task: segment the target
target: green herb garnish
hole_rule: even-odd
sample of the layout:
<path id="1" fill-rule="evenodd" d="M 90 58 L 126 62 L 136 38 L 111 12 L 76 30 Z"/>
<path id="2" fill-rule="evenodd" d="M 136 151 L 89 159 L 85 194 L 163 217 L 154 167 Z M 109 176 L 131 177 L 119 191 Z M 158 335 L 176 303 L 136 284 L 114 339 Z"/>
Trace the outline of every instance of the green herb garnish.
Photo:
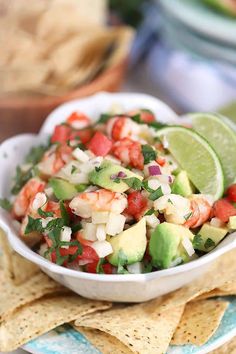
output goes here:
<path id="1" fill-rule="evenodd" d="M 193 213 L 191 212 L 187 213 L 189 214 L 184 215 L 184 219 L 187 221 L 188 220 L 192 217 Z"/>
<path id="2" fill-rule="evenodd" d="M 71 170 L 71 174 L 77 173 L 75 172 L 78 170 L 76 166 L 72 165 Z"/>
<path id="3" fill-rule="evenodd" d="M 211 238 L 207 238 L 207 239 L 204 245 L 205 249 L 209 249 L 210 248 L 215 247 L 215 243 Z"/>
<path id="4" fill-rule="evenodd" d="M 149 197 L 150 200 L 154 201 L 164 195 L 163 194 L 161 187 L 159 187 L 159 188 L 150 194 Z"/>
<path id="5" fill-rule="evenodd" d="M 54 213 L 53 215 L 53 212 L 46 212 L 41 209 L 43 208 L 38 208 L 38 213 L 41 217 L 45 218 L 43 217 L 47 218 L 45 217 L 53 217 Z"/>
<path id="6" fill-rule="evenodd" d="M 0 199 L 0 207 L 8 211 L 10 211 L 12 209 L 12 205 L 8 199 L 4 198 L 2 199 Z"/>
<path id="7" fill-rule="evenodd" d="M 144 215 L 146 216 L 153 215 L 155 211 L 154 208 L 152 208 L 148 210 Z"/>
<path id="8" fill-rule="evenodd" d="M 59 203 L 60 206 L 61 216 L 63 220 L 65 226 L 69 226 L 70 224 L 70 217 L 68 212 L 65 206 L 63 201 L 61 200 Z"/>
<path id="9" fill-rule="evenodd" d="M 96 269 L 96 273 L 100 274 L 104 274 L 104 271 L 102 265 L 106 263 L 104 262 L 106 262 L 104 258 L 100 258 L 97 264 Z"/>
<path id="10" fill-rule="evenodd" d="M 144 164 L 147 164 L 152 161 L 156 160 L 157 154 L 157 153 L 154 149 L 154 148 L 147 144 L 143 145 L 142 146 L 142 152 L 144 159 Z"/>
<path id="11" fill-rule="evenodd" d="M 48 146 L 40 145 L 36 147 L 32 147 L 30 151 L 26 157 L 25 161 L 27 162 L 25 163 L 31 163 L 33 165 L 37 164 L 42 158 L 45 152 L 48 148 Z"/>
<path id="12" fill-rule="evenodd" d="M 136 177 L 132 177 L 128 178 L 122 179 L 129 187 L 135 190 L 140 190 L 142 187 L 142 181 Z"/>
<path id="13" fill-rule="evenodd" d="M 127 265 L 128 261 L 127 257 L 123 251 L 124 250 L 120 249 L 118 255 L 118 266 L 117 273 L 120 274 L 129 274 L 129 273 L 125 268 L 124 266 Z"/>
<path id="14" fill-rule="evenodd" d="M 196 234 L 194 237 L 193 242 L 193 248 L 197 248 L 201 247 L 201 246 L 203 242 L 202 236 L 200 234 Z"/>

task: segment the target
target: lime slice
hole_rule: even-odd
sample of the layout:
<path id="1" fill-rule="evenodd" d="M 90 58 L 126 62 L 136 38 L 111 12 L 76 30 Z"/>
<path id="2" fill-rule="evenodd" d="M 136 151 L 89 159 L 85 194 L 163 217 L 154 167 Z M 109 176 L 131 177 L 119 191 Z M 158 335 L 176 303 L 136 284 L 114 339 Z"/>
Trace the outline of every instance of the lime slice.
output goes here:
<path id="1" fill-rule="evenodd" d="M 208 141 L 216 152 L 221 162 L 225 176 L 226 187 L 227 186 L 233 183 L 236 177 L 236 134 L 233 129 L 232 126 L 233 123 L 227 122 L 227 118 L 215 114 L 199 113 L 189 114 L 192 120 L 193 128 Z"/>
<path id="2" fill-rule="evenodd" d="M 171 127 L 163 128 L 157 132 L 157 136 L 162 140 L 164 139 L 168 146 L 167 148 L 177 161 L 182 168 L 188 172 L 188 176 L 197 189 L 204 194 L 209 194 L 213 196 L 215 200 L 219 199 L 223 194 L 224 190 L 224 177 L 221 164 L 215 152 L 205 139 L 195 132 L 193 130 L 177 126 L 173 126 Z"/>

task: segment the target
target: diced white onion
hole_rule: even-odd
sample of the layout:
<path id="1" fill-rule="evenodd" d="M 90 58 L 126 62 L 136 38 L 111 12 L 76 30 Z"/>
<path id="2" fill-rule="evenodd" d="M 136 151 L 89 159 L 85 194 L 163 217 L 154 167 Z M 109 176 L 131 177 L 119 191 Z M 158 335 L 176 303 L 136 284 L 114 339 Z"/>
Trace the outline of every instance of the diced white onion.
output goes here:
<path id="1" fill-rule="evenodd" d="M 47 224 L 51 221 L 55 219 L 52 217 L 48 217 L 44 219 L 41 219 L 41 223 L 43 228 L 46 228 Z"/>
<path id="2" fill-rule="evenodd" d="M 65 242 L 70 242 L 71 238 L 72 231 L 70 227 L 66 226 L 64 226 L 61 231 L 60 236 L 60 241 Z M 63 245 L 60 247 L 67 249 L 69 248 L 69 245 Z"/>
<path id="3" fill-rule="evenodd" d="M 156 228 L 156 226 L 160 224 L 160 220 L 155 216 L 157 215 L 151 214 L 153 215 L 149 215 L 145 216 L 148 227 L 149 225 L 152 228 Z"/>
<path id="4" fill-rule="evenodd" d="M 45 252 L 48 250 L 48 247 L 46 243 L 45 243 L 41 244 L 41 245 L 38 251 L 38 252 L 40 256 L 44 257 Z M 45 257 L 48 259 L 50 259 L 50 255 L 47 256 L 49 257 Z"/>
<path id="5" fill-rule="evenodd" d="M 123 231 L 126 219 L 125 216 L 119 214 L 111 213 L 110 212 L 108 221 L 106 225 L 106 233 L 109 235 L 114 236 L 122 232 Z"/>
<path id="6" fill-rule="evenodd" d="M 47 201 L 47 197 L 45 193 L 37 193 L 35 197 L 34 198 L 32 205 L 32 209 L 36 211 L 44 205 L 45 205 Z"/>
<path id="7" fill-rule="evenodd" d="M 54 195 L 53 188 L 51 187 L 47 187 L 49 188 L 45 188 L 45 190 L 44 190 L 46 195 L 48 195 L 46 196 L 50 198 Z"/>
<path id="8" fill-rule="evenodd" d="M 211 219 L 210 224 L 210 225 L 214 227 L 220 227 L 218 228 L 223 227 L 224 227 L 225 224 L 218 218 L 215 217 Z"/>
<path id="9" fill-rule="evenodd" d="M 165 184 L 169 184 L 170 183 L 169 176 L 170 175 L 161 174 L 163 175 L 158 175 L 158 177 L 157 177 L 160 182 Z"/>
<path id="10" fill-rule="evenodd" d="M 165 183 L 161 184 L 161 189 L 163 194 L 166 195 L 170 194 L 171 192 L 171 188 L 169 184 L 163 184 Z"/>
<path id="11" fill-rule="evenodd" d="M 169 145 L 168 141 L 165 135 L 162 141 L 163 145 L 163 147 L 166 149 L 168 149 Z"/>
<path id="12" fill-rule="evenodd" d="M 92 213 L 92 223 L 95 224 L 106 224 L 108 222 L 109 216 L 109 212 L 97 211 L 98 212 L 94 211 Z"/>
<path id="13" fill-rule="evenodd" d="M 84 229 L 83 231 L 83 235 L 86 240 L 92 241 L 96 241 L 97 239 L 96 233 L 97 229 L 97 226 L 92 223 L 85 223 Z"/>
<path id="14" fill-rule="evenodd" d="M 154 190 L 156 190 L 160 187 L 160 183 L 158 179 L 156 178 L 151 178 L 153 179 L 149 179 L 148 182 L 148 187 Z"/>
<path id="15" fill-rule="evenodd" d="M 105 225 L 103 225 L 101 224 L 97 226 L 96 235 L 96 236 L 99 242 L 100 241 L 105 241 L 106 239 L 106 229 Z"/>
<path id="16" fill-rule="evenodd" d="M 89 156 L 82 150 L 80 148 L 76 148 L 72 153 L 73 157 L 76 157 L 74 158 L 82 162 L 87 162 L 89 160 Z"/>
<path id="17" fill-rule="evenodd" d="M 120 166 L 121 162 L 120 160 L 116 158 L 111 155 L 106 155 L 106 160 L 108 160 L 114 163 L 115 164 L 119 164 Z"/>
<path id="18" fill-rule="evenodd" d="M 130 265 L 127 265 L 127 269 L 129 273 L 134 274 L 141 274 L 143 271 L 143 266 L 142 262 L 137 262 Z"/>
<path id="19" fill-rule="evenodd" d="M 182 244 L 185 249 L 187 253 L 190 257 L 195 253 L 195 251 L 193 247 L 192 243 L 187 237 L 183 237 Z"/>
<path id="20" fill-rule="evenodd" d="M 96 252 L 99 257 L 99 258 L 103 258 L 107 256 L 112 253 L 113 253 L 113 250 L 111 244 L 107 241 L 97 241 L 93 243 L 92 242 L 91 246 Z"/>

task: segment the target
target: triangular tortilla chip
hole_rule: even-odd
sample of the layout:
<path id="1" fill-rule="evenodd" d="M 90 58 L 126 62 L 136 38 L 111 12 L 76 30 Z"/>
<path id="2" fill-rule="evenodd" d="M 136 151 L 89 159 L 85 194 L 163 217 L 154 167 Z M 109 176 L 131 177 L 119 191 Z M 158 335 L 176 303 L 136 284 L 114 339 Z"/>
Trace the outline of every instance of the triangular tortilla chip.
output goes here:
<path id="1" fill-rule="evenodd" d="M 61 295 L 59 296 L 47 297 L 36 301 L 23 307 L 17 311 L 7 320 L 2 323 L 0 327 L 0 351 L 11 351 L 16 349 L 30 340 L 35 338 L 53 329 L 62 324 L 70 322 L 92 312 L 109 308 L 111 305 L 108 303 L 88 300 L 76 295 Z"/>
<path id="2" fill-rule="evenodd" d="M 113 336 L 112 336 L 105 332 L 100 331 L 95 329 L 91 329 L 80 327 L 75 327 L 79 332 L 85 336 L 88 340 L 90 342 L 103 354 L 131 354 L 132 352 L 128 347 Z"/>
<path id="3" fill-rule="evenodd" d="M 39 273 L 21 285 L 17 286 L 6 280 L 2 279 L 0 286 L 0 322 L 8 317 L 18 308 L 44 296 L 50 294 L 60 291 L 64 293 L 68 291 L 68 290 L 57 283 L 44 274 L 43 273 Z"/>
<path id="4" fill-rule="evenodd" d="M 233 339 L 222 346 L 211 352 L 209 353 L 212 354 L 236 354 L 236 337 L 233 338 Z"/>
<path id="5" fill-rule="evenodd" d="M 98 329 L 107 333 L 115 337 L 127 346 L 132 352 L 146 354 L 152 353 L 159 354 L 165 353 L 183 312 L 184 306 L 177 307 L 171 311 L 164 311 L 160 313 L 156 305 L 156 301 L 150 301 L 152 302 L 137 305 L 129 306 L 122 308 L 115 308 L 101 314 L 97 313 L 87 317 L 77 319 L 74 325 L 91 328 Z"/>
<path id="6" fill-rule="evenodd" d="M 171 344 L 175 345 L 179 345 L 192 344 L 200 346 L 206 343 L 216 331 L 226 310 L 229 303 L 224 301 L 210 300 L 204 300 L 200 301 L 187 304 L 180 322 L 174 334 Z"/>
<path id="7" fill-rule="evenodd" d="M 6 236 L 4 232 L 0 228 L 0 247 L 2 251 L 2 267 L 4 271 L 6 279 L 10 279 L 17 285 L 22 283 L 27 280 L 32 276 L 40 271 L 38 267 L 24 258 L 18 254 L 11 248 L 9 244 Z"/>

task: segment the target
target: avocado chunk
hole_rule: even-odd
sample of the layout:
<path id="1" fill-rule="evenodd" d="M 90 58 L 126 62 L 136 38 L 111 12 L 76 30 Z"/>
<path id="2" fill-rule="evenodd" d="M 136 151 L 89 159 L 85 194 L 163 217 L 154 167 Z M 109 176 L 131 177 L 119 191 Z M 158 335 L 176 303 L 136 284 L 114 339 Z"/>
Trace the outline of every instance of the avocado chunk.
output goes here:
<path id="1" fill-rule="evenodd" d="M 229 221 L 227 225 L 227 227 L 231 230 L 236 230 L 236 216 L 231 216 L 229 219 Z"/>
<path id="2" fill-rule="evenodd" d="M 186 171 L 182 170 L 183 171 L 179 172 L 174 181 L 172 187 L 172 193 L 180 195 L 184 197 L 188 197 L 194 193 L 194 187 L 189 179 Z"/>
<path id="3" fill-rule="evenodd" d="M 89 178 L 90 182 L 94 184 L 112 191 L 117 192 L 123 193 L 124 192 L 130 188 L 122 179 L 119 179 L 119 182 L 115 181 L 115 177 L 121 172 L 123 172 L 126 177 L 124 178 L 129 178 L 133 177 L 137 178 L 140 180 L 144 179 L 140 175 L 136 174 L 129 170 L 119 165 L 117 165 L 105 159 L 99 168 L 94 170 L 89 174 Z"/>
<path id="4" fill-rule="evenodd" d="M 170 268 L 179 258 L 179 263 L 187 263 L 190 259 L 189 255 L 183 246 L 182 241 L 186 238 L 192 242 L 194 235 L 190 230 L 183 226 L 170 223 L 164 222 L 157 226 L 151 236 L 149 246 L 149 252 L 152 258 L 152 265 L 160 269 L 165 269 Z"/>
<path id="5" fill-rule="evenodd" d="M 146 219 L 142 218 L 138 223 L 116 236 L 111 237 L 109 241 L 113 249 L 113 253 L 107 257 L 111 264 L 118 267 L 119 261 L 119 255 L 121 251 L 126 257 L 127 261 L 127 265 L 132 264 L 138 262 L 142 260 L 145 252 L 147 243 L 146 234 Z"/>
<path id="6" fill-rule="evenodd" d="M 59 178 L 52 178 L 51 180 L 50 178 L 49 184 L 52 188 L 55 195 L 57 199 L 62 200 L 69 200 L 76 196 L 78 193 L 84 191 L 87 187 L 87 185 L 83 184 L 78 185 L 74 185 L 69 182 Z"/>
<path id="7" fill-rule="evenodd" d="M 196 249 L 204 252 L 208 252 L 215 248 L 219 243 L 226 235 L 228 233 L 228 229 L 227 228 L 217 227 L 213 226 L 208 223 L 205 223 L 201 228 L 198 234 L 195 236 L 194 241 L 194 248 Z"/>

